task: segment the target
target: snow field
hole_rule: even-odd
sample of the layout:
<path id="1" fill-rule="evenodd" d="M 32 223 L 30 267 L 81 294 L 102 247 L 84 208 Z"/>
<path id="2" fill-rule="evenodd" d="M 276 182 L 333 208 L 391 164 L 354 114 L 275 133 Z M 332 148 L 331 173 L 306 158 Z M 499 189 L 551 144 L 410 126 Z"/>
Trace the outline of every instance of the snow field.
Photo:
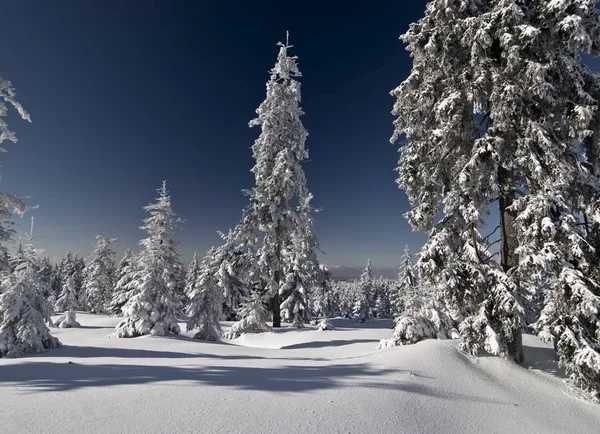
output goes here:
<path id="1" fill-rule="evenodd" d="M 65 346 L 40 355 L 17 359 L 0 359 L 0 422 L 3 434 L 24 433 L 270 433 L 283 432 L 306 433 L 477 433 L 534 433 L 597 432 L 600 421 L 598 407 L 572 395 L 555 364 L 553 352 L 533 336 L 524 336 L 530 369 L 521 368 L 496 357 L 474 357 L 458 352 L 456 341 L 429 340 L 409 346 L 375 350 L 379 339 L 390 334 L 391 321 L 377 320 L 361 324 L 345 319 L 332 319 L 336 331 L 317 331 L 313 325 L 299 330 L 282 328 L 274 332 L 243 336 L 233 341 L 208 343 L 191 340 L 193 332 L 177 337 L 106 338 L 120 319 L 77 312 L 81 328 L 51 330 Z M 232 323 L 223 323 L 224 330 Z"/>

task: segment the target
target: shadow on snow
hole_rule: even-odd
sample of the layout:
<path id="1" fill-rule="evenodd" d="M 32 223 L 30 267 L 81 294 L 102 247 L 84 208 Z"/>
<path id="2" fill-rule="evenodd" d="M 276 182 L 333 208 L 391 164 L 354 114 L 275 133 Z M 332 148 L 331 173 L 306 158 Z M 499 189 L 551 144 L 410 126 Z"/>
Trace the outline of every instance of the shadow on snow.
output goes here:
<path id="1" fill-rule="evenodd" d="M 421 383 L 419 379 L 411 379 L 409 371 L 373 368 L 367 364 L 312 366 L 248 367 L 238 366 L 214 366 L 192 367 L 120 365 L 111 364 L 103 365 L 89 365 L 42 362 L 31 362 L 3 366 L 0 372 L 0 386 L 18 387 L 22 390 L 29 388 L 33 392 L 50 392 L 71 391 L 79 389 L 123 385 L 133 385 L 183 381 L 199 385 L 206 385 L 254 391 L 299 392 L 354 387 L 390 390 L 449 400 L 463 400 L 476 403 L 514 406 L 515 404 L 489 398 L 439 390 Z M 393 381 L 389 377 L 383 381 L 377 381 L 378 377 L 394 374 L 404 374 L 402 381 L 395 375 Z"/>

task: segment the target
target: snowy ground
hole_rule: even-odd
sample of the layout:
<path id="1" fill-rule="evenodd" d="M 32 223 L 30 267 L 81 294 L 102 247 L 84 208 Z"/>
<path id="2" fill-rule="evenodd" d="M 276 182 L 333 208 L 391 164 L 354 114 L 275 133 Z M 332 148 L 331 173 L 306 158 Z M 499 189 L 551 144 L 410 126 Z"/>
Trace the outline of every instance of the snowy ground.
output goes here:
<path id="1" fill-rule="evenodd" d="M 235 341 L 211 344 L 193 341 L 187 336 L 176 338 L 145 337 L 134 339 L 105 339 L 118 320 L 99 315 L 77 314 L 83 329 L 53 329 L 66 347 L 37 356 L 21 359 L 0 359 L 0 425 L 2 434 L 23 433 L 295 433 L 537 433 L 598 432 L 600 424 L 600 406 L 586 402 L 573 396 L 553 361 L 553 352 L 531 336 L 525 336 L 530 369 L 523 369 L 493 357 L 472 358 L 458 351 L 454 341 L 427 341 L 411 346 L 375 351 L 379 338 L 391 336 L 390 322 L 378 321 L 361 325 L 342 319 L 333 320 L 336 331 L 296 330 L 282 329 L 277 332 L 243 337 Z"/>

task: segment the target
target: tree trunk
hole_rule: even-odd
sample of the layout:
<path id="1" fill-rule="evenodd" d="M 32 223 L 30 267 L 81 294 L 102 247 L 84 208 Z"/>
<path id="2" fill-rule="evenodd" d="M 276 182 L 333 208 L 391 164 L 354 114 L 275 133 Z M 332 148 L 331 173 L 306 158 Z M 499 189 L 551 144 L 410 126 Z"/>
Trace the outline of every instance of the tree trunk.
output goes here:
<path id="1" fill-rule="evenodd" d="M 515 252 L 517 245 L 517 240 L 515 226 L 515 214 L 508 209 L 515 201 L 515 181 L 512 171 L 499 166 L 498 172 L 500 225 L 501 233 L 501 266 L 505 273 L 518 265 L 518 258 Z M 521 330 L 514 330 L 511 336 L 507 336 L 508 355 L 518 363 L 522 363 L 524 359 Z M 520 296 L 517 291 L 516 297 Z M 518 288 L 519 282 L 516 282 Z"/>
<path id="2" fill-rule="evenodd" d="M 275 271 L 274 276 L 277 287 L 272 299 L 273 323 L 273 327 L 277 328 L 281 327 L 281 314 L 279 296 L 279 289 L 281 281 L 281 233 L 280 224 L 278 224 L 276 228 L 276 238 L 277 242 L 276 253 L 277 268 Z"/>

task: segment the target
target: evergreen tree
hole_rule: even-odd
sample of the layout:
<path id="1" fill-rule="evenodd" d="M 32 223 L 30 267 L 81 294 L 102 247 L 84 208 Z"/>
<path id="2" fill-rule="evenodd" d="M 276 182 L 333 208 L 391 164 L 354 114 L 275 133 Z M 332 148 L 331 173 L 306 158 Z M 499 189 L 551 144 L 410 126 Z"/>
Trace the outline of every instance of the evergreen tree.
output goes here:
<path id="1" fill-rule="evenodd" d="M 92 313 L 103 313 L 111 299 L 113 286 L 114 272 L 114 262 L 113 257 L 115 252 L 110 249 L 110 245 L 118 239 L 107 239 L 97 235 L 96 237 L 97 243 L 90 259 L 84 270 L 84 277 L 82 287 L 82 291 L 85 295 L 86 305 L 87 310 Z"/>
<path id="2" fill-rule="evenodd" d="M 74 279 L 74 283 L 78 296 L 78 303 L 80 308 L 84 309 L 89 310 L 87 304 L 86 296 L 86 292 L 83 287 L 83 284 L 85 276 L 85 271 L 86 265 L 83 257 L 76 255 L 72 256 L 72 271 L 73 269 L 72 275 Z"/>
<path id="3" fill-rule="evenodd" d="M 378 318 L 390 318 L 391 314 L 390 291 L 388 282 L 382 278 L 380 278 L 374 282 L 374 286 L 376 294 L 375 307 L 376 312 Z"/>
<path id="4" fill-rule="evenodd" d="M 416 286 L 417 282 L 412 259 L 408 246 L 406 246 L 401 261 L 398 273 L 398 277 L 396 285 L 396 291 L 392 300 L 393 308 L 393 315 L 394 319 L 400 316 L 404 311 L 407 297 L 410 297 Z"/>
<path id="5" fill-rule="evenodd" d="M 196 254 L 188 270 L 188 275 L 186 287 L 186 293 L 190 301 L 190 305 L 188 311 L 189 321 L 187 324 L 187 332 L 197 328 L 199 329 L 194 338 L 196 339 L 210 341 L 215 341 L 219 340 L 222 334 L 222 330 L 219 321 L 222 312 L 223 304 L 223 293 L 222 289 L 218 284 L 217 273 L 215 273 L 215 260 L 220 259 L 215 255 L 216 249 L 212 248 L 205 257 L 202 264 L 198 264 Z"/>
<path id="6" fill-rule="evenodd" d="M 171 206 L 171 200 L 164 180 L 162 188 L 158 190 L 160 195 L 156 203 L 146 206 L 145 210 L 150 213 L 150 217 L 146 218 L 141 229 L 147 231 L 148 237 L 140 241 L 141 250 L 138 257 L 135 274 L 128 286 L 131 290 L 129 299 L 123 308 L 124 319 L 116 327 L 112 337 L 135 337 L 143 335 L 164 335 L 169 333 L 180 334 L 180 329 L 177 319 L 182 307 L 177 292 L 181 284 L 180 265 L 176 249 L 177 243 L 173 237 L 179 220 L 173 212 Z"/>
<path id="7" fill-rule="evenodd" d="M 371 302 L 373 290 L 373 285 L 371 259 L 369 259 L 366 266 L 357 283 L 357 287 L 358 291 L 356 295 L 353 314 L 361 323 L 371 318 L 371 310 L 372 304 Z"/>
<path id="8" fill-rule="evenodd" d="M 107 309 L 108 313 L 113 316 L 118 316 L 122 315 L 122 309 L 129 299 L 132 289 L 130 285 L 135 275 L 136 267 L 136 259 L 133 253 L 130 249 L 126 249 L 122 258 L 115 270 L 114 287 L 112 293 L 112 298 Z"/>
<path id="9" fill-rule="evenodd" d="M 194 253 L 192 260 L 188 266 L 186 271 L 185 282 L 185 292 L 188 297 L 198 279 L 200 271 L 200 264 L 197 257 L 197 253 Z M 211 251 L 215 251 L 212 248 Z"/>
<path id="10" fill-rule="evenodd" d="M 39 261 L 35 254 L 31 239 L 27 246 L 20 246 L 14 259 L 15 272 L 4 275 L 1 283 L 2 289 L 0 296 L 0 357 L 19 357 L 27 354 L 42 352 L 47 349 L 61 346 L 59 340 L 51 335 L 47 325 L 50 320 L 51 309 L 47 298 L 43 296 L 44 285 L 39 278 Z"/>
<path id="11" fill-rule="evenodd" d="M 429 231 L 428 243 L 423 247 L 418 263 L 422 277 L 440 288 L 442 300 L 466 317 L 460 328 L 464 349 L 474 353 L 484 350 L 523 361 L 521 334 L 524 322 L 521 295 L 525 281 L 544 277 L 547 271 L 564 282 L 577 283 L 588 299 L 598 299 L 597 291 L 587 282 L 581 259 L 585 254 L 583 225 L 573 224 L 587 216 L 597 215 L 598 180 L 598 76 L 581 62 L 581 53 L 597 55 L 600 39 L 598 12 L 590 1 L 577 0 L 524 2 L 513 0 L 451 2 L 434 0 L 428 4 L 425 15 L 402 36 L 414 61 L 411 74 L 393 93 L 397 99 L 393 112 L 397 117 L 393 141 L 403 135 L 407 137 L 400 151 L 399 184 L 406 192 L 413 208 L 406 215 L 413 228 Z M 500 256 L 497 262 L 490 248 L 496 242 L 480 233 L 491 205 L 498 209 Z M 571 364 L 590 347 L 582 335 L 599 330 L 596 321 L 587 321 L 586 332 L 576 336 L 568 346 L 577 351 L 564 351 L 564 363 Z M 580 302 L 572 301 L 569 315 L 554 315 L 554 331 L 566 325 L 578 310 Z M 588 320 L 598 316 L 597 310 L 585 313 Z M 436 225 L 433 221 L 441 210 L 443 217 Z"/>
<path id="12" fill-rule="evenodd" d="M 296 62 L 297 58 L 288 56 L 290 44 L 280 45 L 278 58 L 267 85 L 266 98 L 256 111 L 258 116 L 250 122 L 250 126 L 259 126 L 262 132 L 252 147 L 256 163 L 252 170 L 255 176 L 255 188 L 250 192 L 252 212 L 258 221 L 258 228 L 263 234 L 257 250 L 258 265 L 264 289 L 272 301 L 273 327 L 279 327 L 281 320 L 280 296 L 285 304 L 283 308 L 288 319 L 293 319 L 299 326 L 304 320 L 307 301 L 306 290 L 314 282 L 314 271 L 319 267 L 314 251 L 317 245 L 312 226 L 310 201 L 312 197 L 306 186 L 306 179 L 301 164 L 308 156 L 305 144 L 307 133 L 300 119 L 303 112 L 300 107 L 300 83 L 297 79 L 301 76 Z"/>
<path id="13" fill-rule="evenodd" d="M 314 288 L 311 292 L 311 303 L 313 312 L 316 317 L 322 316 L 329 317 L 333 315 L 335 301 L 334 300 L 334 292 L 332 288 L 331 273 L 325 265 L 321 263 L 319 271 L 319 277 Z"/>
<path id="14" fill-rule="evenodd" d="M 40 281 L 44 284 L 45 290 L 44 295 L 49 298 L 53 295 L 52 285 L 54 268 L 50 258 L 46 257 L 40 261 L 39 275 Z"/>
<path id="15" fill-rule="evenodd" d="M 54 310 L 58 312 L 64 312 L 72 310 L 76 310 L 78 305 L 76 289 L 74 284 L 74 280 L 73 276 L 69 276 L 63 285 L 60 295 L 58 298 L 54 307 Z"/>
<path id="16" fill-rule="evenodd" d="M 59 298 L 62 288 L 62 280 L 63 282 L 62 273 L 62 266 L 61 268 L 62 260 L 61 263 L 54 264 L 52 269 L 51 288 L 52 293 L 55 299 Z"/>
<path id="17" fill-rule="evenodd" d="M 78 265 L 76 261 L 77 257 L 69 250 L 61 260 L 56 277 L 59 280 L 53 283 L 56 290 L 58 286 L 58 297 L 63 287 L 68 278 L 73 276 L 75 288 L 77 295 L 77 308 L 84 308 L 85 298 L 81 296 L 81 286 L 78 286 Z"/>
<path id="18" fill-rule="evenodd" d="M 55 324 L 60 328 L 80 327 L 80 324 L 76 320 L 76 315 L 75 310 L 78 304 L 76 288 L 75 287 L 74 276 L 69 276 L 64 284 L 60 296 L 56 302 L 55 309 L 57 311 L 65 312 L 63 316 L 57 320 Z"/>

